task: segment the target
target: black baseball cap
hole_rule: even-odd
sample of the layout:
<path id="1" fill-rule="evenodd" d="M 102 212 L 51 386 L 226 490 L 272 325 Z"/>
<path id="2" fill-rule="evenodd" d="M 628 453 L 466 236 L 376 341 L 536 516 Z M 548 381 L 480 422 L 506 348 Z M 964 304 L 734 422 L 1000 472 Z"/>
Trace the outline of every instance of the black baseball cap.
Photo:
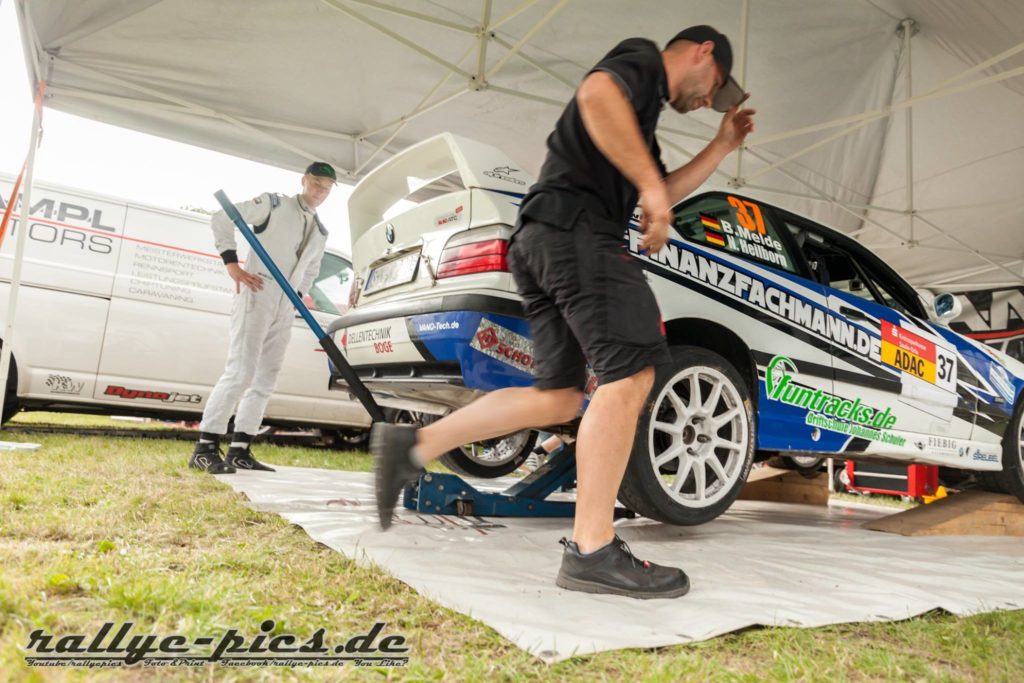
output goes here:
<path id="1" fill-rule="evenodd" d="M 308 166 L 305 172 L 308 174 L 315 176 L 328 178 L 336 182 L 337 181 L 335 169 L 328 163 L 320 161 L 315 161 Z"/>
<path id="2" fill-rule="evenodd" d="M 709 25 L 698 25 L 687 28 L 680 32 L 669 41 L 666 47 L 677 41 L 684 40 L 699 43 L 710 41 L 714 43 L 713 56 L 723 74 L 725 81 L 715 94 L 711 107 L 716 111 L 724 113 L 741 101 L 744 94 L 743 90 L 730 74 L 733 63 L 733 55 L 730 43 L 727 37 Z"/>

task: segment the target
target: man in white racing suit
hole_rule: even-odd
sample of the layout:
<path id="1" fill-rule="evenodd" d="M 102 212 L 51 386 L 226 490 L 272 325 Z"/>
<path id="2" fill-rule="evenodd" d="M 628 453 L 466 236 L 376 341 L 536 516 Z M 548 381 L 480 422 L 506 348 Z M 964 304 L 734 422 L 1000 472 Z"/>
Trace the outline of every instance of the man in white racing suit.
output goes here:
<path id="1" fill-rule="evenodd" d="M 241 469 L 274 471 L 251 456 L 250 445 L 261 424 L 269 397 L 274 388 L 290 338 L 295 310 L 264 264 L 253 253 L 243 269 L 236 254 L 235 225 L 222 210 L 213 215 L 211 223 L 216 247 L 235 285 L 236 293 L 231 313 L 229 345 L 225 368 L 209 397 L 200 426 L 200 436 L 189 462 L 190 467 L 214 474 L 226 474 Z M 291 197 L 268 193 L 236 205 L 240 215 L 253 229 L 264 248 L 300 296 L 308 292 L 319 270 L 328 234 L 315 212 L 327 198 L 336 181 L 335 170 L 325 162 L 313 162 L 302 177 L 302 193 Z M 233 413 L 235 417 L 234 432 L 224 461 L 220 455 L 220 443 Z"/>

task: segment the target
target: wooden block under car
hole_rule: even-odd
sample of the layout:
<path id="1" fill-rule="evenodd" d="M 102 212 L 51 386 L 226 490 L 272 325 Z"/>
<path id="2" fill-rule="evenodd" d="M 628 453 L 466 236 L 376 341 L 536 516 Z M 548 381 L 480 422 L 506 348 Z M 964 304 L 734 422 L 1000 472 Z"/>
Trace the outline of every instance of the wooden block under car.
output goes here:
<path id="1" fill-rule="evenodd" d="M 752 470 L 744 487 L 739 494 L 739 499 L 818 505 L 827 505 L 829 497 L 827 474 L 821 473 L 812 478 L 806 477 L 795 471 L 765 466 Z"/>
<path id="2" fill-rule="evenodd" d="M 935 502 L 865 523 L 863 527 L 867 529 L 900 534 L 906 536 L 946 535 L 1024 536 L 1024 505 L 1015 496 L 978 491 L 966 491 L 940 499 Z"/>

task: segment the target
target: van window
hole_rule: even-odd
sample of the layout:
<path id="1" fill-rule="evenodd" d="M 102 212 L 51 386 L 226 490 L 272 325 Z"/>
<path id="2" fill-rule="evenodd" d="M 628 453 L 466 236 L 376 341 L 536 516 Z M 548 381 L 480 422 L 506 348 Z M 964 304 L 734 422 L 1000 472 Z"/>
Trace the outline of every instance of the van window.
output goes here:
<path id="1" fill-rule="evenodd" d="M 353 273 L 351 263 L 346 259 L 330 253 L 325 253 L 321 264 L 320 271 L 311 288 L 309 293 L 313 300 L 316 310 L 339 315 L 348 309 L 349 293 L 352 285 Z"/>
<path id="2" fill-rule="evenodd" d="M 675 230 L 685 239 L 765 265 L 791 272 L 796 272 L 793 258 L 770 217 L 757 202 L 734 196 L 721 197 L 715 196 L 705 198 L 677 209 L 674 221 Z"/>

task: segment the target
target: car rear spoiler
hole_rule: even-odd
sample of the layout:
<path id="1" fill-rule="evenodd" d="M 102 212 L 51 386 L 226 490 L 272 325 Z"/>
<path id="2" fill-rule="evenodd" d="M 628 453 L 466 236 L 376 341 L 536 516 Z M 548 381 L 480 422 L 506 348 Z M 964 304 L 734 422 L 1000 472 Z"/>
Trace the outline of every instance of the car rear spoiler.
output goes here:
<path id="1" fill-rule="evenodd" d="M 452 174 L 457 174 L 458 180 L 465 189 L 479 188 L 523 195 L 533 183 L 534 178 L 502 152 L 489 145 L 447 133 L 442 133 L 410 147 L 380 165 L 361 180 L 352 193 L 348 201 L 351 236 L 354 245 L 367 230 L 383 221 L 383 216 L 394 204 L 433 182 Z"/>

